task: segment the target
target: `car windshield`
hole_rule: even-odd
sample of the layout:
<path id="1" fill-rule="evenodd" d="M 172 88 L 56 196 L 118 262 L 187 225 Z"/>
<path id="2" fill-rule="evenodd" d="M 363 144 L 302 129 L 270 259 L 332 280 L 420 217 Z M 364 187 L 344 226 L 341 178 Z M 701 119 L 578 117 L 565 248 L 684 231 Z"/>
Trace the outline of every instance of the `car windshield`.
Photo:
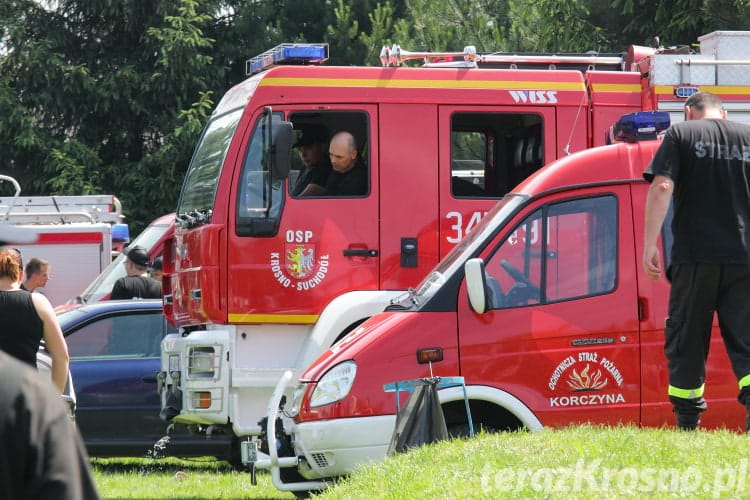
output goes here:
<path id="1" fill-rule="evenodd" d="M 64 333 L 69 326 L 76 323 L 80 317 L 85 316 L 86 314 L 82 306 L 78 306 L 72 308 L 61 311 L 57 313 L 58 320 L 62 329 Z"/>
<path id="2" fill-rule="evenodd" d="M 466 260 L 475 253 L 480 246 L 484 244 L 498 228 L 502 227 L 505 223 L 529 197 L 509 193 L 503 198 L 485 215 L 477 226 L 457 245 L 449 253 L 419 285 L 414 292 L 415 304 L 421 304 L 434 295 L 439 288 L 446 282 L 448 278 L 461 269 Z"/>
<path id="3" fill-rule="evenodd" d="M 98 301 L 111 292 L 116 280 L 126 275 L 125 265 L 121 265 L 126 257 L 121 252 L 96 279 L 96 280 L 89 285 L 79 297 L 79 302 L 85 303 L 89 303 Z M 164 225 L 150 225 L 139 234 L 128 246 L 139 245 L 150 250 L 163 236 L 170 226 L 166 224 Z"/>

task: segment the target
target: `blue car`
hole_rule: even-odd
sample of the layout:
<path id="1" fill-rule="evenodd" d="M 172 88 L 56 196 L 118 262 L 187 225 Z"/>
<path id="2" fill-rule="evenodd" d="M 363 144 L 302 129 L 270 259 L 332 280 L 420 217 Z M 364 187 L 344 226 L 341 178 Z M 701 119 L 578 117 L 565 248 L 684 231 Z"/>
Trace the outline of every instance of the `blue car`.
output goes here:
<path id="1" fill-rule="evenodd" d="M 67 342 L 70 356 L 70 366 L 77 403 L 75 417 L 90 456 L 153 456 L 155 452 L 172 456 L 212 456 L 235 463 L 237 445 L 229 435 L 205 436 L 205 429 L 193 429 L 204 433 L 192 435 L 185 427 L 172 430 L 165 449 L 154 446 L 167 435 L 167 425 L 160 417 L 160 401 L 156 383 L 156 374 L 160 369 L 160 343 L 165 334 L 174 332 L 162 314 L 161 299 L 149 300 L 106 301 L 83 305 L 57 314 Z"/>

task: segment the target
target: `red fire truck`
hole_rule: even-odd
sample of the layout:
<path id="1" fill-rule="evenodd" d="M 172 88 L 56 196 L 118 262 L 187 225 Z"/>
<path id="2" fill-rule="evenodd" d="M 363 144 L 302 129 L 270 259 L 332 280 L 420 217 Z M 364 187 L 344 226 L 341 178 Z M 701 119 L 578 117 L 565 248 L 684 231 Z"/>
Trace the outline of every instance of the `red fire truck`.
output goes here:
<path id="1" fill-rule="evenodd" d="M 274 484 L 282 490 L 317 490 L 327 487 L 328 480 L 349 473 L 364 462 L 384 459 L 394 432 L 397 404 L 393 390 L 398 382 L 402 407 L 411 383 L 423 377 L 438 377 L 448 383 L 437 391 L 450 435 L 466 435 L 475 430 L 532 430 L 582 423 L 652 426 L 674 425 L 674 415 L 667 395 L 668 373 L 662 345 L 669 286 L 666 280 L 655 282 L 645 276 L 641 264 L 645 200 L 649 185 L 641 177 L 659 142 L 653 140 L 634 144 L 623 143 L 590 149 L 553 162 L 521 184 L 490 211 L 480 225 L 424 279 L 421 284 L 349 334 L 315 361 L 301 377 L 293 401 L 285 405 L 279 401 L 292 373 L 283 378 L 269 406 L 269 436 L 284 436 L 283 454 L 273 447 L 268 458 L 260 455 L 254 466 L 272 468 Z M 708 411 L 702 415 L 702 426 L 744 429 L 745 409 L 737 403 L 737 383 L 721 341 L 716 324 L 706 378 Z M 296 421 L 289 427 L 275 419 L 279 406 Z M 671 240 L 668 223 L 662 232 L 663 255 L 668 256 Z M 290 471 L 298 473 L 305 479 L 289 482 Z"/>
<path id="2" fill-rule="evenodd" d="M 690 54 L 684 48 L 654 49 L 632 46 L 625 55 L 480 55 L 469 49 L 459 53 L 408 53 L 395 46 L 382 52 L 386 67 L 330 67 L 314 64 L 327 58 L 327 46 L 283 45 L 247 62 L 252 76 L 226 93 L 211 116 L 190 163 L 178 205 L 174 237 L 165 244 L 164 311 L 181 331 L 164 339 L 159 380 L 165 418 L 213 431 L 231 426 L 237 436 L 257 435 L 269 396 L 280 377 L 289 369 L 296 377 L 321 353 L 420 280 L 457 245 L 462 252 L 479 244 L 473 229 L 491 208 L 494 223 L 526 205 L 518 201 L 542 191 L 542 186 L 561 186 L 589 179 L 570 168 L 535 177 L 515 196 L 505 196 L 544 164 L 605 143 L 605 132 L 622 114 L 645 110 L 664 110 L 680 121 L 684 99 L 699 88 L 720 92 L 732 117 L 747 113 L 750 88 L 717 80 L 717 73 L 748 70 L 722 64 L 725 33 L 715 33 L 701 39 L 702 54 Z M 312 125 L 352 132 L 370 177 L 366 196 L 294 198 L 289 190 L 297 170 L 290 149 L 292 131 Z M 405 347 L 452 329 L 455 343 L 456 311 L 444 313 L 445 321 L 425 323 L 402 338 Z M 640 328 L 634 315 L 612 345 L 590 350 L 604 359 Z M 515 308 L 502 316 L 502 324 L 516 324 L 519 331 L 532 331 L 537 318 L 514 317 Z M 595 164 L 601 178 L 608 181 L 620 175 L 611 156 Z M 441 373 L 458 372 L 457 346 L 446 347 Z M 441 270 L 414 295 L 418 301 L 449 273 Z M 576 236 L 582 246 L 606 228 L 594 225 Z M 597 312 L 614 310 L 621 296 L 618 292 L 596 307 Z M 623 209 L 609 208 L 622 218 L 622 232 L 634 224 Z M 606 293 L 613 275 L 592 275 Z M 560 298 L 583 285 L 560 282 Z M 584 321 L 576 328 L 583 339 L 596 329 Z M 391 373 L 387 360 L 376 368 L 393 376 L 407 375 L 401 368 Z M 425 67 L 402 67 L 404 59 L 425 59 Z M 376 406 L 390 426 L 393 407 Z M 614 366 L 622 371 L 633 362 L 616 356 Z M 466 316 L 478 325 L 500 316 Z M 576 265 L 600 257 L 581 251 Z M 632 392 L 640 379 L 619 380 Z M 559 273 L 579 271 L 560 260 Z M 577 225 L 586 215 L 559 223 Z M 505 360 L 517 369 L 521 357 Z M 487 346 L 476 340 L 476 356 Z M 520 255 L 506 260 L 520 267 Z M 630 404 L 635 393 L 621 392 Z M 636 270 L 625 276 L 632 285 Z M 535 238 L 542 240 L 538 221 Z"/>

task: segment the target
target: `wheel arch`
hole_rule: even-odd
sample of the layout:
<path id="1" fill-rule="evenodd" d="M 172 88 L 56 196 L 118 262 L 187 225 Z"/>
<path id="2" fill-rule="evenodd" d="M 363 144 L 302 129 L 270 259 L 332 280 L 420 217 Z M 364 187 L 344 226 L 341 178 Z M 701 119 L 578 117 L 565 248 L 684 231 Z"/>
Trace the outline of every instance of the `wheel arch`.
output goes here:
<path id="1" fill-rule="evenodd" d="M 468 400 L 474 428 L 486 428 L 496 430 L 514 430 L 525 429 L 531 431 L 542 430 L 543 426 L 534 413 L 520 400 L 508 392 L 495 388 L 486 386 L 468 385 L 466 389 L 466 396 Z M 448 427 L 468 424 L 463 388 L 460 386 L 443 389 L 438 392 Z"/>

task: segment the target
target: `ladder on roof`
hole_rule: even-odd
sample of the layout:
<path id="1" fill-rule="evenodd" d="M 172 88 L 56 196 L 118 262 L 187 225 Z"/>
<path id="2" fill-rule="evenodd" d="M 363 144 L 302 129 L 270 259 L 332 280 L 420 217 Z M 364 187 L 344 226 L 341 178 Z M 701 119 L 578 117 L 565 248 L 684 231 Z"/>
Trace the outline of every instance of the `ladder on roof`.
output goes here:
<path id="1" fill-rule="evenodd" d="M 78 195 L 56 196 L 20 196 L 20 186 L 14 178 L 0 174 L 0 182 L 5 181 L 10 182 L 15 188 L 15 196 L 0 197 L 0 220 L 16 224 L 39 224 L 83 222 L 97 223 L 101 222 L 113 224 L 120 223 L 123 219 L 121 203 L 114 195 Z"/>
<path id="2" fill-rule="evenodd" d="M 625 59 L 621 54 L 604 54 L 592 53 L 570 54 L 533 54 L 503 53 L 481 54 L 477 53 L 475 46 L 466 46 L 462 52 L 433 52 L 427 51 L 415 52 L 403 50 L 397 43 L 391 47 L 383 46 L 380 55 L 380 61 L 383 66 L 399 66 L 407 61 L 423 59 L 423 67 L 454 67 L 475 68 L 481 65 L 488 67 L 506 67 L 512 69 L 561 69 L 565 68 L 576 69 L 608 69 L 618 71 L 624 71 Z"/>

